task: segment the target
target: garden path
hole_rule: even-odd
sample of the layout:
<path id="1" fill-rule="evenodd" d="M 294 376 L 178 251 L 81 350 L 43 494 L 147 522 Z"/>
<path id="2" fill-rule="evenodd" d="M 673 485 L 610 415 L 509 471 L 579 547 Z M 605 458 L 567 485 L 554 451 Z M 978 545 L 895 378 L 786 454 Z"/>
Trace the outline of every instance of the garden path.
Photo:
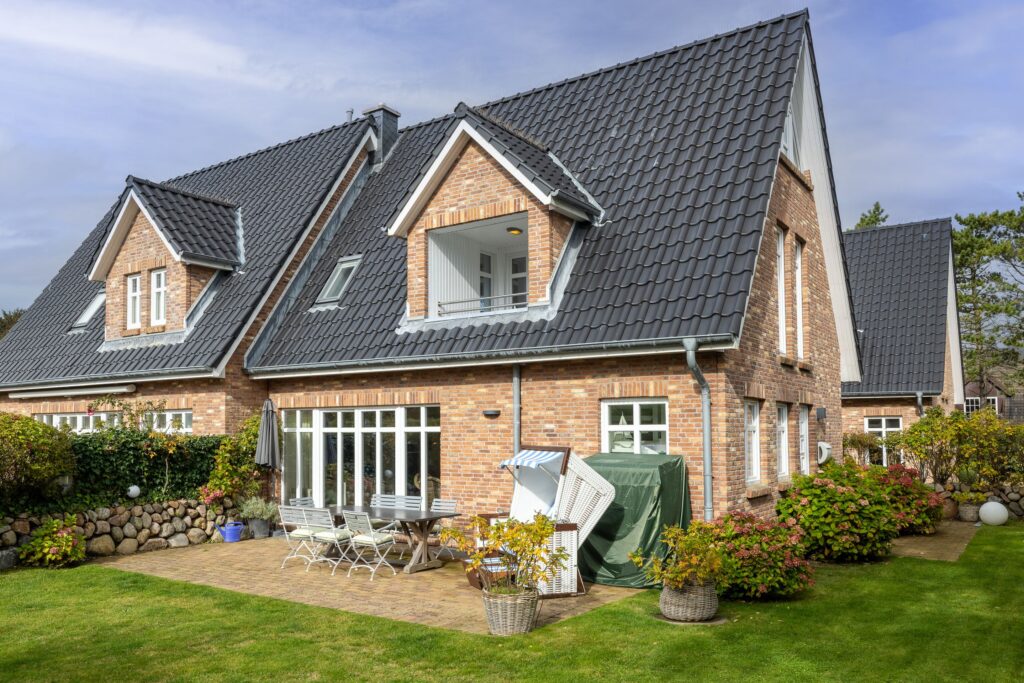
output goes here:
<path id="1" fill-rule="evenodd" d="M 893 544 L 892 554 L 897 556 L 954 562 L 958 560 L 977 531 L 977 526 L 973 523 L 946 520 L 939 523 L 935 534 L 924 536 L 902 536 L 895 540 Z"/>

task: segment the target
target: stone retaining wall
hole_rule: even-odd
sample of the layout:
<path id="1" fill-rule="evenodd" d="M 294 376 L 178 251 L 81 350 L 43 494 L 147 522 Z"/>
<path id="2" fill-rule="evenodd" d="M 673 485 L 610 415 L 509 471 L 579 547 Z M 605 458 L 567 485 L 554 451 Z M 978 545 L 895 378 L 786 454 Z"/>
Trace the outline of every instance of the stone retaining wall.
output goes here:
<path id="1" fill-rule="evenodd" d="M 969 491 L 985 493 L 988 502 L 1000 502 L 1008 508 L 1011 518 L 1024 519 L 1024 485 L 1017 486 L 1005 484 L 1001 487 L 990 490 L 979 486 L 967 487 L 955 482 L 951 484 L 952 492 Z M 946 495 L 952 495 L 948 491 Z"/>
<path id="2" fill-rule="evenodd" d="M 122 505 L 92 509 L 77 513 L 75 531 L 86 538 L 86 551 L 88 556 L 129 555 L 134 553 L 199 544 L 209 540 L 218 541 L 222 540 L 215 525 L 237 520 L 235 514 L 236 508 L 231 498 L 225 498 L 222 503 L 207 505 L 195 499 L 183 499 L 126 506 Z M 0 518 L 0 570 L 11 566 L 17 558 L 17 548 L 29 541 L 32 532 L 39 526 L 51 520 L 51 515 L 36 516 L 23 513 L 13 517 Z"/>

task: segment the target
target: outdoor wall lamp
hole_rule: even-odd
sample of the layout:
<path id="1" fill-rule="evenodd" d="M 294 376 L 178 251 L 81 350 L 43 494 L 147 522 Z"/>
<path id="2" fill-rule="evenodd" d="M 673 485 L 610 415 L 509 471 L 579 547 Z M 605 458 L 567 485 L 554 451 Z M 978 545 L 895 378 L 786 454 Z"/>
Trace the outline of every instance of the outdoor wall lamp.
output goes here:
<path id="1" fill-rule="evenodd" d="M 511 226 L 513 227 L 507 227 L 506 230 L 507 233 L 513 236 L 518 236 L 523 234 L 523 229 L 519 227 Z"/>
<path id="2" fill-rule="evenodd" d="M 500 416 L 501 411 L 496 409 L 490 409 L 486 410 L 483 410 L 482 413 L 484 417 L 492 419 Z"/>

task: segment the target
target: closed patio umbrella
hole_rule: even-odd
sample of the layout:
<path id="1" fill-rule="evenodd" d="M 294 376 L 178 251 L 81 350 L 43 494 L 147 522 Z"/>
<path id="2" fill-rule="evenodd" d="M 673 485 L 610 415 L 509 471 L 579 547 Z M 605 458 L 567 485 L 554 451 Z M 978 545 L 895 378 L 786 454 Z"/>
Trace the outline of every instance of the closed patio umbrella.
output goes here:
<path id="1" fill-rule="evenodd" d="M 261 413 L 261 418 L 255 457 L 255 464 L 271 468 L 271 487 L 274 494 L 276 494 L 276 471 L 280 466 L 280 453 L 278 431 L 275 406 L 271 400 L 267 399 L 264 404 Z"/>

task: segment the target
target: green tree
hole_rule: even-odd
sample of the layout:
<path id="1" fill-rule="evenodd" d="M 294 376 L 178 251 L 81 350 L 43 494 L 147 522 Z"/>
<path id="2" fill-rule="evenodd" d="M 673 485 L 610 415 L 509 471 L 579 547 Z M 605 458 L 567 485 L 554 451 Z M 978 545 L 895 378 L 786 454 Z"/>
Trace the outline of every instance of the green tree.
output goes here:
<path id="1" fill-rule="evenodd" d="M 24 309 L 14 309 L 9 311 L 5 310 L 0 311 L 0 338 L 3 338 L 19 319 L 24 312 Z"/>
<path id="2" fill-rule="evenodd" d="M 856 230 L 878 226 L 885 224 L 889 217 L 884 211 L 880 204 L 877 200 L 869 210 L 861 214 L 859 219 L 855 227 Z"/>

